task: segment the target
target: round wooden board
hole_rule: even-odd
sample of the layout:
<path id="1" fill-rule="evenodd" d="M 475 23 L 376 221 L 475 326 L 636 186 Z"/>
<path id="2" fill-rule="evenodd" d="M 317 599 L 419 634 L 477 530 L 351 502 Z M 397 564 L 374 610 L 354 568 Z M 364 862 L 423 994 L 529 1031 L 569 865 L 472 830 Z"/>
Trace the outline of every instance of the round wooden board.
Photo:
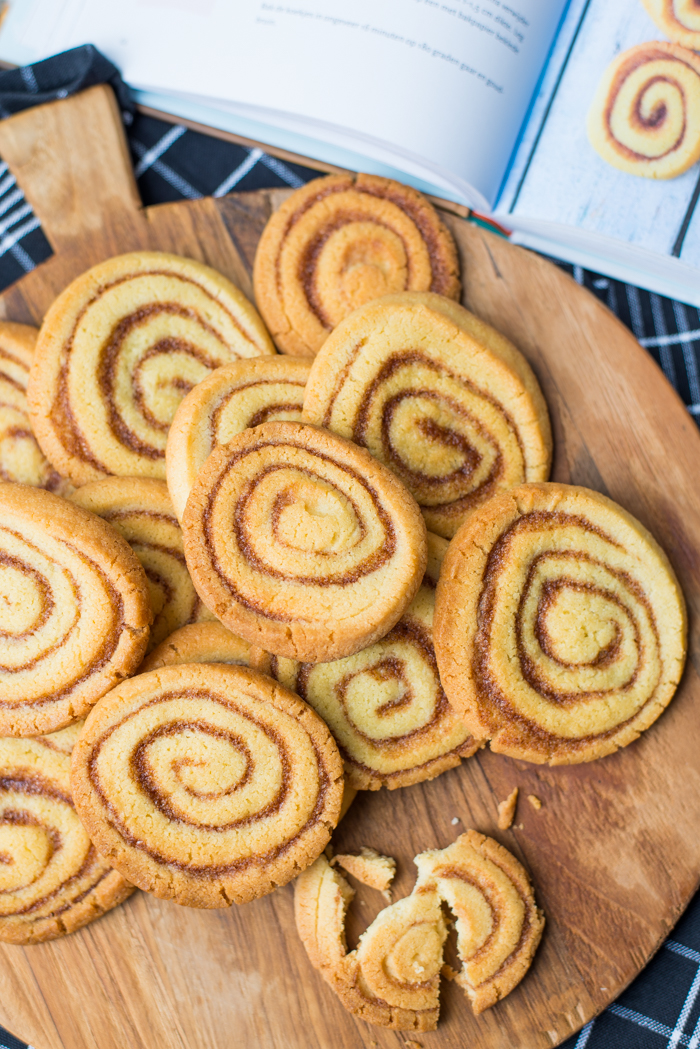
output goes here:
<path id="1" fill-rule="evenodd" d="M 506 1000 L 476 1019 L 456 985 L 444 983 L 439 1029 L 416 1039 L 428 1049 L 536 1049 L 556 1046 L 612 1001 L 639 971 L 675 923 L 697 885 L 700 873 L 700 718 L 698 607 L 700 600 L 700 435 L 675 393 L 631 335 L 600 303 L 551 264 L 447 214 L 462 254 L 466 305 L 508 335 L 527 355 L 546 393 L 555 433 L 554 479 L 586 485 L 608 494 L 637 516 L 666 548 L 684 588 L 690 611 L 690 654 L 682 685 L 670 708 L 644 737 L 621 753 L 588 765 L 549 770 L 483 752 L 435 781 L 402 790 L 359 795 L 337 832 L 333 844 L 342 851 L 369 845 L 398 858 L 397 898 L 413 887 L 413 855 L 427 848 L 445 846 L 468 826 L 494 836 L 527 864 L 548 921 L 532 971 Z M 0 948 L 0 1022 L 40 1049 L 125 1049 L 228 1049 L 233 1044 L 261 1049 L 344 1049 L 404 1046 L 408 1036 L 372 1027 L 349 1016 L 311 967 L 294 929 L 291 885 L 245 907 L 209 913 L 186 909 L 140 894 L 98 922 L 62 941 L 26 948 Z M 140 209 L 118 115 L 108 88 L 94 88 L 75 98 L 29 111 L 0 124 L 0 148 L 43 223 L 57 254 L 1 296 L 0 316 L 37 323 L 57 292 L 87 266 L 119 251 L 149 247 L 176 251 L 208 262 L 235 280 L 248 295 L 254 247 L 269 213 L 285 194 L 264 192 Z M 349 926 L 351 943 L 385 902 L 377 892 L 360 889 Z M 522 793 L 514 828 L 498 832 L 496 805 L 517 785 Z M 524 799 L 537 794 L 544 806 L 537 812 Z"/>

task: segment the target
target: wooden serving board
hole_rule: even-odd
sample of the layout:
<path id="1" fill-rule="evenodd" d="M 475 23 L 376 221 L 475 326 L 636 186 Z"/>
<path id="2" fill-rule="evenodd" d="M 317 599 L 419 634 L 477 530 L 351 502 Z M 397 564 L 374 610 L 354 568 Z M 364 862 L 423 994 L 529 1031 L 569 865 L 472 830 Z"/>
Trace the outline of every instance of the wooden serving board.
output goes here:
<path id="1" fill-rule="evenodd" d="M 507 999 L 477 1019 L 455 984 L 443 984 L 440 1029 L 413 1039 L 429 1049 L 536 1049 L 556 1046 L 612 1001 L 640 970 L 676 922 L 700 880 L 700 483 L 700 435 L 673 389 L 631 335 L 596 299 L 548 262 L 446 213 L 462 256 L 466 306 L 509 336 L 525 353 L 540 378 L 552 416 L 555 439 L 554 479 L 595 487 L 618 501 L 645 524 L 667 550 L 681 581 L 690 608 L 690 653 L 685 678 L 669 709 L 637 743 L 599 762 L 566 768 L 542 768 L 484 752 L 433 782 L 399 790 L 360 794 L 336 833 L 333 845 L 344 852 L 367 844 L 398 858 L 397 899 L 413 888 L 413 856 L 426 848 L 443 847 L 468 826 L 494 836 L 527 864 L 548 921 L 531 973 Z M 292 885 L 254 903 L 221 911 L 193 911 L 138 893 L 126 904 L 77 934 L 42 946 L 0 948 L 0 1022 L 39 1049 L 231 1049 L 350 1049 L 404 1046 L 411 1036 L 374 1028 L 350 1016 L 311 967 L 294 929 Z M 266 191 L 141 209 L 116 104 L 108 88 L 96 87 L 74 98 L 37 108 L 0 123 L 0 149 L 41 221 L 56 254 L 0 296 L 0 317 L 37 324 L 57 293 L 85 268 L 117 253 L 140 248 L 164 249 L 200 259 L 222 271 L 252 297 L 251 271 L 256 243 L 267 218 L 285 193 Z M 377 892 L 360 890 L 349 926 L 351 943 L 385 903 Z M 515 826 L 510 832 L 498 832 L 496 805 L 517 785 L 522 793 Z M 534 793 L 545 803 L 538 813 L 524 799 Z"/>

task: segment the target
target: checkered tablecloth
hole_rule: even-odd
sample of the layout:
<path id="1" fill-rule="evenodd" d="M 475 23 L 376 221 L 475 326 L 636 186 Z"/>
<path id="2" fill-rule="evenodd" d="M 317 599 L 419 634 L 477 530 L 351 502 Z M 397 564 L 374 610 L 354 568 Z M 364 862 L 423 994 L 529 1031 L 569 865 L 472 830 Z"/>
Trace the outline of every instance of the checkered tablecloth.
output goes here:
<path id="1" fill-rule="evenodd" d="M 672 1049 L 678 1046 L 700 1049 L 700 899 L 698 895 L 663 948 L 617 1002 L 565 1043 L 566 1049 Z M 136 113 L 127 129 L 139 188 L 145 205 L 267 187 L 299 186 L 319 173 L 278 159 L 258 149 L 240 146 Z M 656 360 L 700 426 L 700 313 L 697 309 L 575 267 L 566 266 L 576 279 L 609 305 Z M 0 289 L 13 282 L 49 256 L 52 252 L 37 220 L 5 164 L 0 164 Z M 0 1049 L 24 1049 L 25 1044 L 0 1028 Z"/>

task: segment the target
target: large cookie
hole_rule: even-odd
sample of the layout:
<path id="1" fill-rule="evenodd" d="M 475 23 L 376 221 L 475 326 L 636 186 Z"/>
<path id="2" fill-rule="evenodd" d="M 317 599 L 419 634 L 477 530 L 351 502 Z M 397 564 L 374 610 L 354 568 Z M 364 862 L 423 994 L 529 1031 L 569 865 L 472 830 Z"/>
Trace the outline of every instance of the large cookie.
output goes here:
<path id="1" fill-rule="evenodd" d="M 43 451 L 53 466 L 78 486 L 108 475 L 165 477 L 165 449 L 167 432 L 176 409 L 185 394 L 217 367 L 242 357 L 275 353 L 259 315 L 238 288 L 216 271 L 194 260 L 159 252 L 136 252 L 109 259 L 76 278 L 55 301 L 44 318 L 36 348 L 28 392 L 31 423 Z"/>
<path id="2" fill-rule="evenodd" d="M 57 938 L 83 927 L 123 901 L 133 892 L 133 887 L 98 854 L 76 814 L 70 793 L 70 755 L 82 722 L 58 732 L 29 739 L 0 738 L 0 940 L 16 944 L 31 944 Z"/>
<path id="3" fill-rule="evenodd" d="M 256 302 L 281 352 L 310 357 L 318 351 L 332 329 L 348 314 L 371 299 L 403 290 L 432 291 L 458 300 L 460 294 L 459 263 L 454 241 L 431 204 L 417 190 L 380 176 L 347 174 L 315 179 L 293 193 L 270 219 L 258 244 L 254 268 Z"/>
<path id="4" fill-rule="evenodd" d="M 33 735 L 58 729 L 85 715 L 93 704 L 139 665 L 148 642 L 151 614 L 147 582 L 142 566 L 126 542 L 106 521 L 45 490 L 6 482 L 0 488 L 0 735 Z"/>
<path id="5" fill-rule="evenodd" d="M 394 476 L 364 450 L 318 427 L 279 421 L 246 430 L 212 453 L 195 480 L 183 518 L 186 558 L 194 583 L 204 603 L 231 631 L 274 654 L 310 662 L 336 659 L 366 647 L 393 628 L 416 593 L 426 566 L 426 532 L 417 504 Z"/>
<path id="6" fill-rule="evenodd" d="M 485 504 L 462 528 L 450 545 L 438 585 L 434 633 L 440 677 L 448 697 L 474 735 L 490 739 L 491 749 L 525 760 L 563 764 L 594 760 L 628 744 L 653 723 L 672 698 L 683 671 L 686 644 L 686 612 L 682 594 L 667 557 L 646 529 L 627 512 L 599 493 L 582 488 L 553 483 L 521 486 Z"/>
<path id="7" fill-rule="evenodd" d="M 182 533 L 174 512 L 165 482 L 150 478 L 112 477 L 82 485 L 71 498 L 74 503 L 109 522 L 127 541 L 143 566 L 148 582 L 153 618 L 149 643 L 149 652 L 180 626 L 213 618 L 202 604 L 196 592 L 185 563 Z"/>
<path id="8" fill-rule="evenodd" d="M 454 302 L 433 294 L 406 293 L 371 302 L 341 323 L 327 340 L 312 366 L 304 402 L 305 418 L 361 445 L 398 476 L 417 500 L 430 530 L 449 539 L 471 512 L 496 493 L 521 482 L 547 479 L 551 455 L 551 436 L 546 405 L 534 374 L 520 352 L 502 335 Z"/>
<path id="9" fill-rule="evenodd" d="M 226 443 L 244 429 L 272 421 L 301 420 L 305 386 L 311 363 L 287 357 L 267 356 L 237 362 L 218 369 L 189 392 L 178 408 L 168 435 L 166 450 L 167 482 L 178 519 L 182 518 L 187 497 L 199 470 L 215 447 Z"/>
<path id="10" fill-rule="evenodd" d="M 432 637 L 435 591 L 447 542 L 428 532 L 428 565 L 421 587 L 396 627 L 372 646 L 351 656 L 330 662 L 311 664 L 272 656 L 271 674 L 309 703 L 329 725 L 344 759 L 347 781 L 357 789 L 397 788 L 433 778 L 473 754 L 480 746 L 448 702 L 440 682 Z"/>
<path id="11" fill-rule="evenodd" d="M 328 728 L 306 704 L 267 677 L 246 667 L 217 664 L 180 664 L 142 674 L 116 687 L 92 712 L 73 752 L 71 781 L 77 811 L 101 854 L 136 885 L 158 896 L 189 906 L 217 908 L 252 900 L 291 880 L 320 854 L 338 820 L 343 789 L 342 763 Z"/>

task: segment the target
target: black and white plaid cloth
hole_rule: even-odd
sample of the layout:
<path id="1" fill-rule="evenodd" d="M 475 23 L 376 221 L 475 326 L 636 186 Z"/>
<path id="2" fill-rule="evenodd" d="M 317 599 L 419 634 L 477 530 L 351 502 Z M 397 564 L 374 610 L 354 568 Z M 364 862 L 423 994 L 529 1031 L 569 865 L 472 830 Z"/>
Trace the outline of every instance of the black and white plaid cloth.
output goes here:
<path id="1" fill-rule="evenodd" d="M 258 149 L 239 146 L 134 112 L 126 96 L 120 96 L 138 184 L 145 205 L 208 195 L 219 197 L 231 192 L 274 187 L 299 187 L 319 172 L 275 158 Z M 567 1049 L 700 1049 L 700 893 L 665 944 L 639 977 L 606 1011 L 564 1044 Z M 564 267 L 611 308 L 653 356 L 700 426 L 700 310 L 575 267 Z M 51 255 L 51 249 L 35 216 L 5 164 L 0 163 L 0 291 Z M 114 68 L 92 49 L 79 49 L 80 80 L 71 75 L 70 90 L 61 87 L 52 97 L 64 96 L 81 86 L 112 79 Z M 23 70 L 0 74 L 0 111 L 7 91 L 14 91 L 21 79 L 30 95 L 38 93 L 43 82 L 41 64 Z M 0 1028 L 0 1049 L 26 1049 L 24 1042 Z"/>

